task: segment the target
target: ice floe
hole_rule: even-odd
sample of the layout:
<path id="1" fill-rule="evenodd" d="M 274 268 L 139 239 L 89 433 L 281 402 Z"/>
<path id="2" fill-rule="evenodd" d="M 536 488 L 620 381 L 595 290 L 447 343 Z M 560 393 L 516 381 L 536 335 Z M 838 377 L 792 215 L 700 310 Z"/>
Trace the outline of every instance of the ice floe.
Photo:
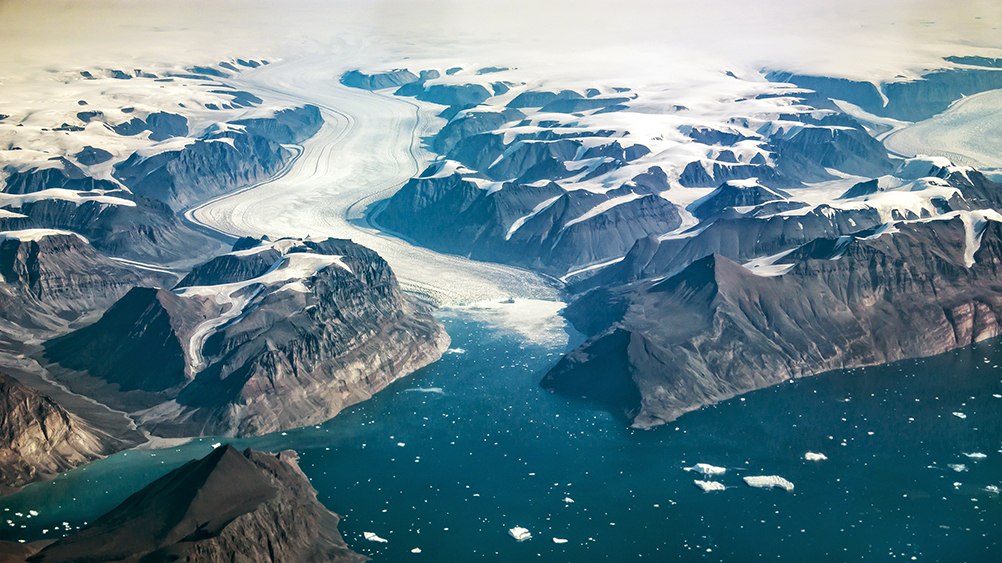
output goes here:
<path id="1" fill-rule="evenodd" d="M 772 475 L 774 476 L 752 476 L 744 477 L 743 479 L 747 485 L 759 488 L 782 488 L 788 491 L 791 491 L 795 488 L 793 483 L 781 477 Z"/>
<path id="2" fill-rule="evenodd" d="M 694 484 L 705 492 L 718 491 L 725 490 L 725 486 L 720 483 L 712 481 L 694 480 Z"/>
<path id="3" fill-rule="evenodd" d="M 703 463 L 697 463 L 694 467 L 684 468 L 687 471 L 693 471 L 705 475 L 721 475 L 726 472 L 726 468 Z"/>
<path id="4" fill-rule="evenodd" d="M 531 534 L 528 529 L 521 527 L 517 526 L 510 529 L 508 533 L 515 539 L 520 542 L 527 540 L 531 538 Z"/>
<path id="5" fill-rule="evenodd" d="M 553 543 L 560 544 L 567 543 L 568 541 L 569 540 L 565 539 L 553 537 L 552 539 Z"/>
<path id="6" fill-rule="evenodd" d="M 808 461 L 815 461 L 828 460 L 827 456 L 821 453 L 808 452 L 804 454 L 804 459 Z"/>
<path id="7" fill-rule="evenodd" d="M 983 459 L 988 458 L 986 454 L 979 452 L 977 452 L 967 453 L 966 452 L 962 454 L 971 459 Z"/>
<path id="8" fill-rule="evenodd" d="M 966 472 L 967 468 L 965 464 L 948 464 L 948 467 L 956 472 Z"/>
<path id="9" fill-rule="evenodd" d="M 388 540 L 385 539 L 372 532 L 364 532 L 363 535 L 366 540 L 374 542 L 384 543 L 388 543 Z"/>
<path id="10" fill-rule="evenodd" d="M 967 417 L 967 415 L 961 412 L 954 412 L 951 414 L 956 417 L 962 419 L 966 419 Z"/>

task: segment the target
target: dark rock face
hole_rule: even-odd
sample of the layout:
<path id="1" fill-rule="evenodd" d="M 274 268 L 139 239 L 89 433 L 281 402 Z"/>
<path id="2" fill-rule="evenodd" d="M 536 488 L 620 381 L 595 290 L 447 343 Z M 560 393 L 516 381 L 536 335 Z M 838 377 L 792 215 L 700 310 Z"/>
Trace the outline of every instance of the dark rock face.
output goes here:
<path id="1" fill-rule="evenodd" d="M 696 202 L 690 207 L 690 211 L 698 218 L 705 219 L 717 214 L 727 208 L 750 206 L 757 206 L 764 203 L 788 198 L 789 194 L 767 188 L 756 183 L 752 184 L 743 183 L 725 182 L 704 199 Z"/>
<path id="2" fill-rule="evenodd" d="M 316 563 L 362 562 L 369 559 L 350 550 L 337 530 L 339 519 L 316 500 L 316 493 L 298 466 L 293 451 L 275 455 L 249 450 L 239 452 L 227 444 L 200 460 L 194 460 L 148 485 L 83 530 L 54 542 L 29 559 L 32 563 L 87 561 L 157 562 L 184 561 L 203 563 L 288 561 Z"/>
<path id="3" fill-rule="evenodd" d="M 940 70 L 928 73 L 916 80 L 884 83 L 880 87 L 887 99 L 886 105 L 874 83 L 837 78 L 803 75 L 786 72 L 770 72 L 766 78 L 776 82 L 789 82 L 815 91 L 829 98 L 848 101 L 875 115 L 910 121 L 922 121 L 946 110 L 952 102 L 963 97 L 990 90 L 1002 88 L 1002 70 L 992 65 L 984 65 L 989 68 L 964 68 Z M 982 65 L 980 61 L 971 59 L 966 62 Z"/>
<path id="4" fill-rule="evenodd" d="M 8 170 L 9 174 L 5 181 L 3 192 L 13 194 L 26 194 L 33 193 L 48 189 L 59 188 L 77 191 L 102 190 L 114 191 L 120 189 L 115 183 L 104 180 L 98 180 L 86 175 L 80 168 L 64 158 L 56 158 L 61 166 L 41 169 L 31 169 L 23 171 Z"/>
<path id="5" fill-rule="evenodd" d="M 49 479 L 62 472 L 109 454 L 114 450 L 108 437 L 87 427 L 82 421 L 71 415 L 51 399 L 26 386 L 7 374 L 0 372 L 0 496 L 14 492 L 32 482 Z"/>
<path id="6" fill-rule="evenodd" d="M 25 203 L 15 211 L 28 217 L 20 226 L 7 228 L 44 227 L 69 230 L 85 236 L 95 248 L 109 255 L 157 263 L 171 262 L 189 257 L 193 249 L 205 248 L 210 243 L 204 235 L 193 231 L 182 225 L 168 205 L 158 201 L 121 192 L 121 197 L 132 199 L 134 206 L 104 204 L 96 201 L 77 202 L 55 199 L 46 199 Z"/>
<path id="7" fill-rule="evenodd" d="M 416 95 L 417 99 L 428 102 L 449 106 L 472 106 L 480 104 L 493 96 L 484 86 L 477 84 L 447 85 L 435 84 L 421 89 Z M 403 94 L 398 91 L 396 95 L 411 95 Z"/>
<path id="8" fill-rule="evenodd" d="M 74 319 L 83 313 L 103 309 L 134 286 L 164 283 L 167 276 L 153 272 L 135 272 L 108 259 L 79 237 L 72 234 L 57 234 L 40 237 L 36 240 L 20 240 L 0 234 L 0 275 L 4 283 L 0 286 L 0 316 L 24 328 L 53 329 L 64 321 Z"/>
<path id="9" fill-rule="evenodd" d="M 297 143 L 315 134 L 322 124 L 322 115 L 314 105 L 277 112 L 272 118 L 244 120 L 234 123 L 245 127 L 244 133 L 229 131 L 212 133 L 187 145 L 180 150 L 164 152 L 147 158 L 135 154 L 115 166 L 115 177 L 139 196 L 164 202 L 176 210 L 245 185 L 260 181 L 273 174 L 293 156 L 280 145 L 284 143 Z"/>
<path id="10" fill-rule="evenodd" d="M 573 113 L 598 109 L 620 104 L 630 100 L 630 98 L 621 97 L 609 98 L 569 98 L 555 99 L 542 107 L 540 112 L 565 113 Z"/>
<path id="11" fill-rule="evenodd" d="M 243 126 L 248 134 L 268 139 L 281 144 L 299 144 L 317 133 L 323 124 L 323 118 L 318 107 L 314 105 L 308 104 L 307 105 L 284 109 L 276 112 L 270 117 L 264 118 L 237 120 L 232 122 L 233 124 Z"/>
<path id="12" fill-rule="evenodd" d="M 378 90 L 393 87 L 397 87 L 414 82 L 418 82 L 419 78 L 407 69 L 396 69 L 388 72 L 372 74 L 364 74 L 358 70 L 354 70 L 347 72 L 341 77 L 340 82 L 346 86 L 369 90 Z"/>
<path id="13" fill-rule="evenodd" d="M 84 166 L 89 166 L 106 162 L 112 158 L 112 154 L 102 149 L 88 146 L 87 146 L 73 157 Z"/>
<path id="14" fill-rule="evenodd" d="M 578 93 L 571 90 L 564 90 L 560 92 L 542 91 L 526 91 L 521 93 L 510 101 L 506 106 L 510 108 L 525 108 L 529 107 L 540 108 L 556 100 L 579 99 L 583 97 Z"/>
<path id="15" fill-rule="evenodd" d="M 610 266 L 591 278 L 571 284 L 568 289 L 576 294 L 601 285 L 620 285 L 648 278 L 660 277 L 677 273 L 691 263 L 712 254 L 717 254 L 732 260 L 741 262 L 791 249 L 819 238 L 832 238 L 876 227 L 883 222 L 878 212 L 872 209 L 842 210 L 822 205 L 803 215 L 786 216 L 770 214 L 764 217 L 756 217 L 755 209 L 744 216 L 729 217 L 723 214 L 692 236 L 661 240 L 639 239 L 621 262 Z"/>
<path id="16" fill-rule="evenodd" d="M 185 137 L 188 133 L 188 126 L 186 117 L 164 112 L 152 113 L 144 120 L 136 118 L 113 127 L 116 133 L 127 136 L 136 135 L 144 131 L 150 131 L 150 139 L 160 141 L 175 137 Z"/>
<path id="17" fill-rule="evenodd" d="M 556 389 L 574 388 L 577 378 L 596 378 L 595 365 L 609 354 L 626 357 L 631 377 L 641 398 L 633 420 L 634 427 L 649 427 L 669 421 L 688 411 L 785 380 L 840 368 L 856 367 L 936 354 L 998 335 L 1002 303 L 1002 224 L 971 216 L 977 248 L 967 246 L 968 232 L 960 218 L 897 225 L 899 232 L 890 235 L 816 239 L 778 261 L 790 268 L 785 274 L 764 278 L 717 254 L 703 258 L 663 282 L 644 282 L 622 293 L 622 317 L 608 316 L 607 327 L 546 374 L 542 385 Z"/>
<path id="18" fill-rule="evenodd" d="M 137 195 L 165 202 L 176 210 L 265 178 L 276 172 L 292 156 L 277 143 L 261 137 L 241 135 L 232 140 L 232 144 L 218 140 L 198 140 L 180 150 L 165 152 L 145 159 L 135 154 L 116 166 L 115 176 Z"/>
<path id="19" fill-rule="evenodd" d="M 345 240 L 328 239 L 321 241 L 284 239 L 219 257 L 193 270 L 174 291 L 135 289 L 115 304 L 95 324 L 46 343 L 44 357 L 61 366 L 59 378 L 72 388 L 85 391 L 105 402 L 133 412 L 143 427 L 161 436 L 220 435 L 255 435 L 322 422 L 407 374 L 439 358 L 449 339 L 435 319 L 404 296 L 387 264 L 372 251 Z"/>
<path id="20" fill-rule="evenodd" d="M 433 145 L 436 152 L 443 154 L 449 153 L 463 139 L 477 134 L 497 129 L 506 123 L 522 119 L 526 115 L 515 109 L 507 108 L 503 110 L 488 112 L 487 111 L 473 112 L 461 117 L 452 120 L 436 134 Z"/>
<path id="21" fill-rule="evenodd" d="M 186 354 L 183 346 L 199 323 L 220 313 L 220 308 L 212 301 L 205 299 L 184 299 L 164 289 L 146 288 L 134 288 L 107 310 L 98 322 L 53 341 L 47 346 L 46 357 L 69 369 L 89 370 L 90 375 L 116 387 L 119 393 L 132 395 L 131 401 L 154 405 L 162 402 L 157 393 L 167 392 L 174 394 L 189 381 L 185 376 Z"/>
<path id="22" fill-rule="evenodd" d="M 582 191 L 567 192 L 555 183 L 550 182 L 538 187 L 517 183 L 505 183 L 497 190 L 484 191 L 458 173 L 446 176 L 436 175 L 430 168 L 428 176 L 413 179 L 396 193 L 374 217 L 374 221 L 383 227 L 415 239 L 436 250 L 487 260 L 534 268 L 561 275 L 571 268 L 613 258 L 626 252 L 638 238 L 672 230 L 682 223 L 676 206 L 658 196 L 629 192 L 622 194 L 598 194 Z M 595 207 L 601 212 L 585 215 Z M 412 221 L 415 216 L 424 217 L 421 222 Z M 613 198 L 624 195 L 628 197 L 618 200 Z"/>

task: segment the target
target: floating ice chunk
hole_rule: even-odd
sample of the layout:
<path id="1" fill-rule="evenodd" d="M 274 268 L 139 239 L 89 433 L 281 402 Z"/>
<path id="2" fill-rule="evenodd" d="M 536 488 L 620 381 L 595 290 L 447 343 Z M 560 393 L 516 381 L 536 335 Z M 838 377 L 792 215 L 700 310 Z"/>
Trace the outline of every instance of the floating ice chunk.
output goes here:
<path id="1" fill-rule="evenodd" d="M 1002 394 L 993 394 L 993 397 L 996 398 L 1002 398 Z"/>
<path id="2" fill-rule="evenodd" d="M 962 419 L 966 419 L 967 417 L 967 415 L 961 412 L 954 412 L 951 414 L 956 417 Z"/>
<path id="3" fill-rule="evenodd" d="M 962 454 L 971 459 L 983 459 L 987 458 L 987 455 L 983 453 L 979 452 L 974 452 L 972 453 L 964 453 Z"/>
<path id="4" fill-rule="evenodd" d="M 788 491 L 792 491 L 794 488 L 794 484 L 784 478 L 777 476 L 749 476 L 743 478 L 747 485 L 759 488 L 782 488 Z"/>
<path id="5" fill-rule="evenodd" d="M 413 548 L 411 551 L 411 553 L 413 553 L 417 554 L 421 553 L 421 549 L 419 548 Z"/>
<path id="6" fill-rule="evenodd" d="M 948 464 L 948 467 L 956 472 L 963 472 L 967 471 L 967 468 L 965 464 Z"/>
<path id="7" fill-rule="evenodd" d="M 404 447 L 405 445 L 406 444 L 402 442 L 398 442 L 396 445 L 399 447 Z"/>
<path id="8" fill-rule="evenodd" d="M 221 445 L 221 443 L 217 442 L 215 443 L 214 443 L 210 446 L 214 449 L 219 448 Z"/>
<path id="9" fill-rule="evenodd" d="M 574 503 L 575 501 L 569 497 L 564 497 L 566 498 L 562 501 L 569 504 L 570 503 Z"/>
<path id="10" fill-rule="evenodd" d="M 698 463 L 694 466 L 689 468 L 683 468 L 687 471 L 694 471 L 704 475 L 721 475 L 726 472 L 726 468 L 714 466 L 706 463 Z"/>
<path id="11" fill-rule="evenodd" d="M 515 539 L 520 542 L 527 540 L 531 538 L 531 534 L 528 529 L 521 527 L 517 526 L 509 529 L 509 534 Z"/>
<path id="12" fill-rule="evenodd" d="M 808 452 L 804 454 L 804 459 L 808 461 L 819 461 L 828 459 L 823 453 Z"/>
<path id="13" fill-rule="evenodd" d="M 37 511 L 33 510 L 29 510 L 29 514 L 32 516 L 38 516 L 39 514 Z"/>
<path id="14" fill-rule="evenodd" d="M 716 491 L 720 491 L 725 490 L 725 486 L 719 482 L 709 481 L 695 480 L 694 484 L 705 492 Z"/>
<path id="15" fill-rule="evenodd" d="M 988 485 L 983 489 L 987 492 L 998 494 L 1000 491 L 999 487 L 994 485 Z"/>
<path id="16" fill-rule="evenodd" d="M 553 543 L 560 544 L 567 543 L 568 541 L 569 540 L 565 539 L 553 537 L 552 539 Z"/>
<path id="17" fill-rule="evenodd" d="M 364 532 L 363 535 L 366 540 L 374 542 L 388 543 L 388 540 L 380 537 L 374 533 L 370 532 Z"/>
<path id="18" fill-rule="evenodd" d="M 414 388 L 410 388 L 403 390 L 406 392 L 417 392 L 424 393 L 445 394 L 444 389 L 440 387 L 430 387 L 428 388 L 416 387 Z"/>

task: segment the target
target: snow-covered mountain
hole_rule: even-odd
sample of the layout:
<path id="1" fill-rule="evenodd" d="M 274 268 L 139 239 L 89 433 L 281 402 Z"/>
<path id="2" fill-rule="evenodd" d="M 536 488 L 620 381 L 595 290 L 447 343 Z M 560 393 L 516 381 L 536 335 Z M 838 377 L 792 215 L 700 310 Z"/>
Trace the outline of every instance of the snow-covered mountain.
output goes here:
<path id="1" fill-rule="evenodd" d="M 111 306 L 97 322 L 45 344 L 44 358 L 62 383 L 129 412 L 142 427 L 160 436 L 220 435 L 237 436 L 257 435 L 326 421 L 348 405 L 364 400 L 393 381 L 439 358 L 449 343 L 442 326 L 422 308 L 403 295 L 390 268 L 375 252 L 346 240 L 321 238 L 267 240 L 241 239 L 231 251 L 194 268 L 174 289 L 135 288 Z"/>
<path id="2" fill-rule="evenodd" d="M 998 283 L 994 239 L 1002 201 L 1002 187 L 975 169 L 938 157 L 903 158 L 888 152 L 878 138 L 946 109 L 956 99 L 1002 85 L 995 62 L 970 57 L 945 60 L 944 68 L 913 79 L 880 84 L 772 71 L 740 76 L 727 72 L 691 92 L 656 88 L 542 88 L 505 69 L 495 73 L 423 71 L 390 93 L 444 106 L 445 124 L 428 144 L 442 156 L 371 212 L 372 223 L 438 250 L 535 269 L 562 278 L 575 297 L 566 314 L 591 339 L 548 374 L 543 385 L 571 396 L 591 396 L 644 427 L 660 424 L 694 408 L 793 377 L 937 353 L 996 335 Z M 388 81 L 370 77 L 368 88 L 390 87 Z M 891 340 L 881 326 L 895 326 Z"/>

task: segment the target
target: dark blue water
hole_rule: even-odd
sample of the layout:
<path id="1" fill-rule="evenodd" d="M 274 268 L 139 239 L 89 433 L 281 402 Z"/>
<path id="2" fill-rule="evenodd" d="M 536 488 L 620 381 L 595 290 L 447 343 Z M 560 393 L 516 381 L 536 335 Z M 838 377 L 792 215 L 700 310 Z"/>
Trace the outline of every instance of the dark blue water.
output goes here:
<path id="1" fill-rule="evenodd" d="M 984 487 L 1002 483 L 1002 397 L 1002 349 L 996 341 L 925 360 L 828 374 L 785 384 L 689 414 L 672 425 L 651 431 L 632 431 L 608 413 L 540 390 L 538 382 L 563 349 L 533 342 L 469 315 L 444 314 L 443 318 L 457 352 L 321 426 L 232 443 L 264 450 L 295 448 L 323 503 L 345 517 L 340 528 L 351 547 L 381 561 L 600 561 L 700 559 L 710 561 L 845 561 L 849 560 L 996 561 L 1002 541 L 1002 500 Z M 217 440 L 204 439 L 170 450 L 122 453 L 0 500 L 0 539 L 29 540 L 59 535 L 105 512 L 151 480 L 191 458 L 206 455 Z M 695 475 L 682 470 L 699 461 L 727 467 L 724 492 L 705 493 L 693 486 Z M 753 489 L 742 484 L 744 475 L 781 475 L 797 485 L 793 492 Z M 515 525 L 529 528 L 533 539 L 517 544 L 506 532 Z M 806 451 L 825 453 L 828 461 L 804 462 Z M 385 545 L 361 539 L 366 530 L 389 540 Z M 413 388 L 441 388 L 442 393 L 417 391 Z M 964 453 L 983 453 L 988 457 L 974 460 Z M 959 472 L 947 466 L 964 464 Z"/>

